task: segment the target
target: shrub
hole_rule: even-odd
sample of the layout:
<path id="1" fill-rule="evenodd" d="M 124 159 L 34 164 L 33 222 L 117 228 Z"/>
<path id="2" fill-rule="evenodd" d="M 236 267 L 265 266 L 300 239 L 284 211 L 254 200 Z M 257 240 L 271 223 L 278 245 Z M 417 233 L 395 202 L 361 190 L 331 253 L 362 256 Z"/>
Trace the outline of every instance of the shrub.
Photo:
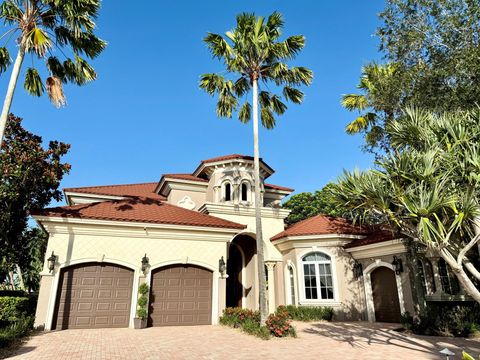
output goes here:
<path id="1" fill-rule="evenodd" d="M 255 311 L 238 307 L 232 308 L 227 308 L 223 310 L 223 315 L 220 319 L 220 324 L 226 325 L 237 328 L 241 326 L 241 324 L 247 320 L 251 320 L 259 324 L 260 324 L 260 315 L 259 311 Z"/>
<path id="2" fill-rule="evenodd" d="M 333 308 L 329 307 L 300 306 L 289 305 L 284 307 L 288 313 L 290 318 L 294 320 L 303 321 L 317 321 L 322 320 L 331 321 L 333 317 L 334 313 Z"/>
<path id="3" fill-rule="evenodd" d="M 418 334 L 429 335 L 465 337 L 475 333 L 480 326 L 480 304 L 473 305 L 440 303 L 428 303 L 426 312 L 413 321 L 412 330 Z"/>
<path id="4" fill-rule="evenodd" d="M 0 329 L 0 348 L 9 346 L 10 344 L 24 336 L 29 334 L 33 327 L 34 320 L 34 316 L 26 316 L 28 317 L 18 319 L 14 322 L 5 328 Z"/>
<path id="5" fill-rule="evenodd" d="M 414 326 L 414 321 L 413 316 L 408 312 L 404 312 L 406 313 L 401 314 L 400 322 L 403 328 L 407 330 L 411 330 Z"/>
<path id="6" fill-rule="evenodd" d="M 260 326 L 259 322 L 257 322 L 250 318 L 248 318 L 244 320 L 244 321 L 241 325 L 241 329 L 248 334 L 256 336 L 262 339 L 267 340 L 270 338 L 270 330 L 265 326 Z"/>
<path id="7" fill-rule="evenodd" d="M 29 315 L 30 310 L 30 302 L 29 298 L 24 296 L 20 297 L 12 296 L 4 296 L 0 298 L 0 327 L 2 327 L 19 320 Z"/>
<path id="8" fill-rule="evenodd" d="M 137 318 L 144 320 L 146 319 L 148 315 L 147 306 L 148 302 L 149 286 L 145 283 L 144 283 L 139 286 L 139 293 L 140 295 L 137 300 L 137 308 L 136 312 Z"/>
<path id="9" fill-rule="evenodd" d="M 296 337 L 296 332 L 294 328 L 291 324 L 291 322 L 289 314 L 284 306 L 279 306 L 274 314 L 270 314 L 266 322 L 266 327 L 270 330 L 271 334 L 277 337 L 281 337 L 290 336 Z"/>

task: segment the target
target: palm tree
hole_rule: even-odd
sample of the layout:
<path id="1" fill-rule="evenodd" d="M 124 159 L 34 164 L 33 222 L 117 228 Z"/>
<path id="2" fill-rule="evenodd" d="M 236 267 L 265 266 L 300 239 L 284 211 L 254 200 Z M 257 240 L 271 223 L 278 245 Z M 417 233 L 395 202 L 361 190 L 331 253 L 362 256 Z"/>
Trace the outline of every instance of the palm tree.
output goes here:
<path id="1" fill-rule="evenodd" d="M 24 88 L 30 95 L 41 96 L 46 90 L 51 101 L 58 107 L 65 105 L 65 98 L 62 85 L 70 82 L 81 85 L 96 79 L 96 74 L 94 70 L 82 56 L 92 59 L 99 55 L 107 44 L 93 33 L 96 27 L 95 21 L 100 7 L 100 0 L 6 0 L 0 6 L 0 17 L 9 28 L 0 38 L 5 41 L 0 50 L 0 73 L 5 72 L 11 63 L 10 56 L 7 47 L 9 41 L 15 39 L 18 48 L 11 75 L 0 119 L 0 148 L 2 143 L 8 116 L 11 106 L 15 89 L 25 55 L 31 54 L 33 65 L 26 70 L 24 82 Z M 34 59 L 44 62 L 50 75 L 46 80 L 44 85 L 38 70 L 34 66 Z M 56 49 L 65 58 L 62 62 L 54 53 Z"/>
<path id="2" fill-rule="evenodd" d="M 253 14 L 243 13 L 236 17 L 236 27 L 222 35 L 210 33 L 204 39 L 214 58 L 222 60 L 225 66 L 225 75 L 210 73 L 201 76 L 200 87 L 212 96 L 218 94 L 218 100 L 216 110 L 218 117 L 231 118 L 234 112 L 238 112 L 238 117 L 241 122 L 246 123 L 250 121 L 253 112 L 255 201 L 257 254 L 258 259 L 259 305 L 262 323 L 264 323 L 268 314 L 266 303 L 265 275 L 262 232 L 259 157 L 258 120 L 258 103 L 260 103 L 260 116 L 262 125 L 268 129 L 272 129 L 276 123 L 274 114 L 281 115 L 286 111 L 287 106 L 283 100 L 298 104 L 302 102 L 304 95 L 297 86 L 312 84 L 313 72 L 303 67 L 290 67 L 284 62 L 295 58 L 305 45 L 305 38 L 301 35 L 291 36 L 282 41 L 279 40 L 284 23 L 281 13 L 275 12 L 265 21 L 264 17 L 257 17 Z M 283 98 L 263 89 L 263 85 L 267 89 L 270 82 L 275 88 L 282 87 Z M 239 103 L 241 98 L 245 97 L 252 89 L 252 106 L 246 97 L 241 106 Z"/>

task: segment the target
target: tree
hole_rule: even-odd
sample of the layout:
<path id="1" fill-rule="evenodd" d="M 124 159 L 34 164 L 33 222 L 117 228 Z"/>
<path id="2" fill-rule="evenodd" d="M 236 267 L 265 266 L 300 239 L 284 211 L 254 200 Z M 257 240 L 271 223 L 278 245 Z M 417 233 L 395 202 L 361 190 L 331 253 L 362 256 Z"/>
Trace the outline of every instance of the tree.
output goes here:
<path id="1" fill-rule="evenodd" d="M 375 69 L 376 64 L 366 65 L 361 81 L 367 76 L 370 82 L 360 88 L 368 101 L 354 102 L 355 98 L 351 98 L 343 105 L 349 110 L 360 110 L 362 115 L 366 108 L 368 117 L 352 122 L 347 128 L 348 133 L 364 133 L 368 150 L 388 148 L 388 140 L 385 136 L 385 124 L 392 118 L 400 119 L 404 108 L 414 106 L 439 113 L 449 111 L 474 109 L 475 105 L 480 97 L 480 5 L 479 1 L 463 0 L 387 0 L 384 11 L 380 15 L 383 24 L 376 30 L 380 41 L 380 49 L 385 55 L 386 63 L 378 66 L 385 69 L 394 68 L 394 72 L 386 71 L 381 77 L 371 76 L 370 68 Z"/>
<path id="2" fill-rule="evenodd" d="M 92 59 L 99 55 L 105 47 L 106 43 L 93 34 L 96 26 L 94 20 L 98 14 L 101 0 L 27 0 L 23 1 L 15 0 L 6 0 L 0 6 L 0 17 L 10 29 L 3 34 L 2 38 L 9 40 L 15 39 L 18 48 L 9 83 L 0 119 L 0 146 L 1 146 L 17 82 L 25 55 L 32 54 L 32 66 L 25 71 L 24 89 L 33 96 L 41 96 L 46 89 L 50 100 L 58 107 L 65 105 L 65 100 L 62 85 L 70 82 L 81 85 L 96 79 L 96 74 L 94 70 L 82 56 Z M 11 63 L 9 52 L 5 44 L 0 50 L 0 73 L 5 72 Z M 38 71 L 34 66 L 34 58 L 44 62 L 50 75 L 44 84 Z M 66 59 L 62 62 L 53 53 L 57 49 Z"/>
<path id="3" fill-rule="evenodd" d="M 65 174 L 69 172 L 70 165 L 62 161 L 62 157 L 66 155 L 70 146 L 59 141 L 51 141 L 45 150 L 42 146 L 42 138 L 29 132 L 22 127 L 21 119 L 10 115 L 5 136 L 5 140 L 0 151 L 0 260 L 4 267 L 11 268 L 17 264 L 23 272 L 28 273 L 34 259 L 38 257 L 36 246 L 41 246 L 31 242 L 39 240 L 40 236 L 36 230 L 27 231 L 29 213 L 45 208 L 53 200 L 61 200 L 62 194 L 59 188 L 60 182 Z"/>
<path id="4" fill-rule="evenodd" d="M 279 40 L 284 23 L 282 16 L 275 11 L 266 21 L 264 17 L 257 17 L 253 14 L 242 13 L 236 17 L 236 27 L 222 35 L 210 33 L 204 39 L 213 56 L 223 61 L 226 71 L 226 76 L 213 73 L 201 75 L 200 87 L 212 96 L 219 94 L 216 110 L 218 117 L 231 118 L 234 112 L 238 112 L 238 117 L 241 122 L 248 123 L 253 115 L 255 203 L 257 256 L 259 265 L 259 275 L 258 273 L 261 320 L 263 324 L 268 314 L 266 302 L 265 277 L 261 215 L 261 188 L 259 165 L 258 115 L 258 103 L 260 103 L 260 114 L 262 125 L 268 129 L 272 129 L 276 124 L 275 115 L 281 115 L 286 111 L 287 106 L 280 96 L 267 91 L 269 82 L 274 88 L 282 87 L 283 99 L 298 104 L 302 102 L 304 94 L 299 90 L 297 86 L 312 84 L 313 72 L 304 67 L 289 67 L 285 62 L 295 58 L 305 45 L 305 38 L 301 35 L 291 36 L 282 41 Z M 246 99 L 240 107 L 240 99 L 247 95 L 252 89 L 252 104 Z"/>
<path id="5" fill-rule="evenodd" d="M 394 120 L 399 111 L 402 98 L 403 90 L 401 65 L 393 63 L 382 64 L 372 63 L 365 66 L 362 70 L 362 75 L 359 83 L 356 87 L 362 92 L 357 94 L 344 94 L 341 101 L 343 107 L 350 111 L 356 111 L 360 115 L 346 126 L 346 132 L 351 135 L 359 133 L 363 133 L 365 138 L 365 150 L 372 151 L 376 148 L 388 149 L 388 141 L 383 130 L 386 124 L 390 121 Z"/>
<path id="6" fill-rule="evenodd" d="M 283 207 L 291 210 L 290 215 L 284 220 L 289 226 L 297 222 L 304 220 L 313 216 L 321 214 L 340 217 L 346 213 L 347 209 L 338 206 L 332 198 L 331 189 L 334 185 L 329 183 L 320 190 L 315 191 L 314 193 L 308 192 L 301 193 L 293 196 L 284 203 Z"/>
<path id="7" fill-rule="evenodd" d="M 467 294 L 480 303 L 480 291 L 477 286 L 480 281 L 480 272 L 474 264 L 478 255 L 478 245 L 480 241 L 480 234 L 476 234 L 480 209 L 478 198 L 480 186 L 480 107 L 472 111 L 438 115 L 423 111 L 409 109 L 401 120 L 391 122 L 385 132 L 390 139 L 392 151 L 376 161 L 377 169 L 364 172 L 345 172 L 333 189 L 334 200 L 340 205 L 359 211 L 365 215 L 374 214 L 398 229 L 415 243 L 425 247 L 434 254 L 444 259 L 450 267 Z"/>

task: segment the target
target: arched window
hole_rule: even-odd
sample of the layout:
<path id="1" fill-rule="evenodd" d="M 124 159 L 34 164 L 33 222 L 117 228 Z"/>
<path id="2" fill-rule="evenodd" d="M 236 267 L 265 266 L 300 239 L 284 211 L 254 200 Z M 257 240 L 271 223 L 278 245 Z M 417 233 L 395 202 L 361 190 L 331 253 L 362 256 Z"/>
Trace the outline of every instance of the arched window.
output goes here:
<path id="1" fill-rule="evenodd" d="M 232 196 L 231 191 L 231 184 L 227 182 L 227 183 L 224 184 L 224 201 L 231 201 Z"/>
<path id="2" fill-rule="evenodd" d="M 426 295 L 428 293 L 427 288 L 427 279 L 426 281 L 424 266 L 422 260 L 418 260 L 417 263 L 418 270 L 419 272 L 419 276 L 421 280 L 421 286 L 422 284 L 423 293 Z"/>
<path id="3" fill-rule="evenodd" d="M 248 201 L 248 185 L 246 183 L 242 183 L 241 186 L 241 201 Z"/>
<path id="4" fill-rule="evenodd" d="M 288 273 L 287 273 L 289 284 L 290 298 L 289 300 L 291 305 L 295 305 L 296 303 L 295 290 L 295 286 L 294 271 L 292 266 L 288 266 Z"/>
<path id="5" fill-rule="evenodd" d="M 321 252 L 313 252 L 306 255 L 302 259 L 304 280 L 305 298 L 308 300 L 325 300 L 334 299 L 334 289 L 332 271 L 332 265 L 330 256 Z"/>
<path id="6" fill-rule="evenodd" d="M 451 275 L 448 267 L 446 263 L 443 259 L 439 259 L 437 264 L 439 273 L 440 280 L 443 292 L 447 294 L 454 295 L 458 293 L 459 289 L 459 285 L 457 279 Z"/>

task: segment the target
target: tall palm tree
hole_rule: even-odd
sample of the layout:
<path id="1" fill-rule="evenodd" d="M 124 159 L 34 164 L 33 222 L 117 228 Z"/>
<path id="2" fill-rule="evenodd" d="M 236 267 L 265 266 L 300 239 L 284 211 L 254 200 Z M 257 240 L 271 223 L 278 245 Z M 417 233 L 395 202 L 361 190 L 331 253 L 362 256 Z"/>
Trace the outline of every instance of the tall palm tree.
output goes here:
<path id="1" fill-rule="evenodd" d="M 82 85 L 97 78 L 94 70 L 82 56 L 92 59 L 99 55 L 107 44 L 93 33 L 96 27 L 95 21 L 100 7 L 100 0 L 6 0 L 0 6 L 0 17 L 9 28 L 0 38 L 4 42 L 0 48 L 0 73 L 5 72 L 11 63 L 10 56 L 7 47 L 10 40 L 14 39 L 18 48 L 0 117 L 0 148 L 2 143 L 8 116 L 11 106 L 15 89 L 24 58 L 29 53 L 32 58 L 32 66 L 25 71 L 24 88 L 30 95 L 41 96 L 46 90 L 51 101 L 58 107 L 65 105 L 65 98 L 62 85 L 69 82 Z M 38 71 L 34 65 L 34 58 L 45 63 L 49 74 L 44 84 Z M 62 62 L 56 55 L 57 50 L 59 55 L 63 57 Z"/>
<path id="2" fill-rule="evenodd" d="M 269 313 L 266 304 L 265 271 L 264 262 L 261 211 L 261 206 L 258 125 L 258 104 L 260 104 L 260 116 L 262 125 L 268 129 L 272 129 L 276 123 L 274 114 L 281 115 L 286 111 L 287 106 L 283 100 L 298 104 L 302 102 L 304 95 L 297 86 L 312 84 L 313 72 L 304 67 L 289 67 L 285 62 L 295 58 L 305 45 L 305 38 L 301 35 L 290 36 L 283 41 L 279 41 L 284 23 L 281 13 L 273 12 L 266 21 L 264 17 L 257 17 L 253 14 L 243 13 L 236 17 L 236 26 L 233 30 L 226 32 L 224 36 L 212 33 L 208 33 L 204 40 L 214 57 L 223 61 L 225 66 L 225 75 L 213 73 L 201 75 L 200 87 L 212 96 L 218 94 L 218 100 L 216 110 L 218 117 L 231 118 L 234 112 L 238 112 L 238 117 L 241 122 L 246 123 L 250 121 L 253 112 L 255 201 L 257 254 L 258 259 L 259 305 L 262 323 L 264 323 Z M 283 98 L 266 90 L 269 83 L 276 88 L 282 87 Z M 247 100 L 246 96 L 252 89 L 252 104 Z M 238 104 L 244 98 L 242 105 Z"/>

